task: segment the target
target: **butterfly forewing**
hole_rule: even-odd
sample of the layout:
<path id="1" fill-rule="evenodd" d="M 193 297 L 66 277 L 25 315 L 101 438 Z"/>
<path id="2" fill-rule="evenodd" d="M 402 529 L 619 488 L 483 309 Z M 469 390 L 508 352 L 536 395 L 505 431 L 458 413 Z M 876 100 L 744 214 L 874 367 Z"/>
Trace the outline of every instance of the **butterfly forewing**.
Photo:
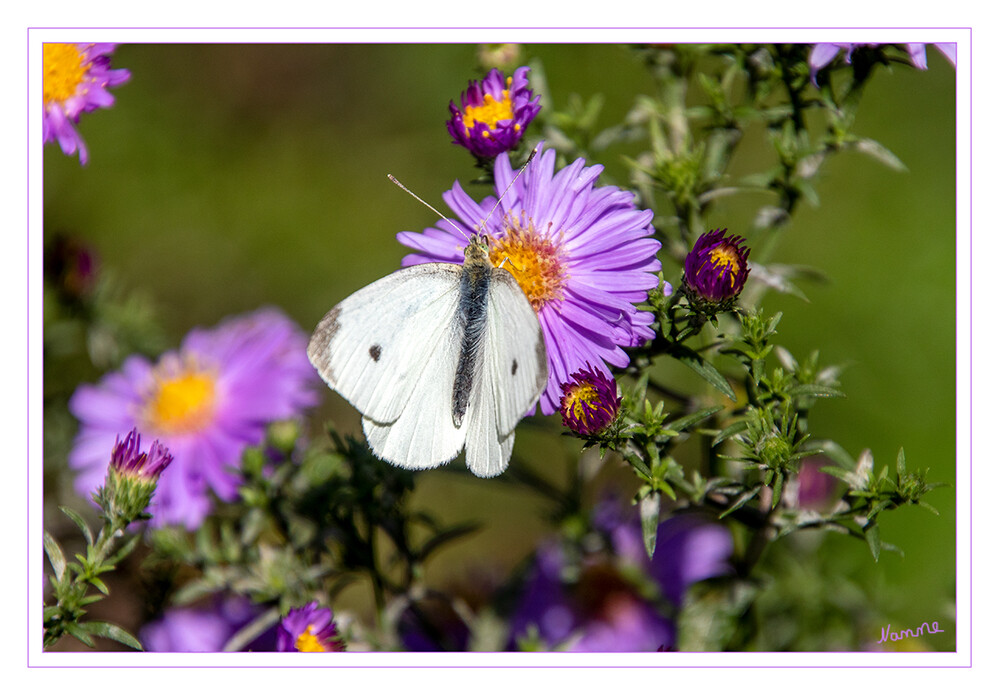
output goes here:
<path id="1" fill-rule="evenodd" d="M 378 423 L 390 423 L 399 419 L 410 398 L 418 393 L 420 383 L 428 369 L 440 368 L 439 360 L 431 360 L 431 356 L 449 341 L 453 341 L 453 320 L 457 306 L 461 267 L 453 264 L 435 263 L 408 267 L 395 272 L 357 291 L 332 309 L 320 322 L 311 339 L 308 350 L 309 358 L 328 385 L 339 393 L 367 418 Z M 451 381 L 447 381 L 445 410 L 449 410 Z M 438 372 L 436 382 L 442 381 Z"/>

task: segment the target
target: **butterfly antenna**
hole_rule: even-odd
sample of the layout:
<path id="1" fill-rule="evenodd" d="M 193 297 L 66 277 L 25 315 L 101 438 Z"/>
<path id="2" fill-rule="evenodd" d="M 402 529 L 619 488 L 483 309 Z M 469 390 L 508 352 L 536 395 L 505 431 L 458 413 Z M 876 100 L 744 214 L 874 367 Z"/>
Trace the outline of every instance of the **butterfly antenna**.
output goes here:
<path id="1" fill-rule="evenodd" d="M 486 223 L 499 206 L 501 201 L 506 195 L 520 176 L 526 169 L 538 152 L 540 144 L 533 149 L 522 167 L 518 170 L 516 174 L 498 198 L 493 207 L 487 215 L 478 225 L 478 231 L 483 231 Z"/>
<path id="2" fill-rule="evenodd" d="M 392 175 L 388 174 L 388 178 L 395 184 L 415 199 L 431 210 L 440 218 L 448 223 L 458 231 L 460 235 L 467 238 L 467 236 L 465 232 L 449 218 L 445 216 L 439 211 L 427 202 L 414 193 Z"/>

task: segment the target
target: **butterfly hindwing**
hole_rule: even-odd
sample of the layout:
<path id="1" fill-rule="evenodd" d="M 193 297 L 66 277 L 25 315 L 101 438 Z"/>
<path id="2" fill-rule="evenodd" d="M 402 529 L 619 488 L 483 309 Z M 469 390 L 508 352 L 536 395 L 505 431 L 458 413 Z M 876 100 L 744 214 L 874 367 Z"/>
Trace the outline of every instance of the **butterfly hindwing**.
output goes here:
<path id="1" fill-rule="evenodd" d="M 466 463 L 473 473 L 481 477 L 492 477 L 506 470 L 513 447 L 515 426 L 537 400 L 547 383 L 547 361 L 541 327 L 530 303 L 512 275 L 504 269 L 493 269 L 489 290 L 487 326 L 482 342 L 469 408 L 469 424 L 466 439 Z"/>

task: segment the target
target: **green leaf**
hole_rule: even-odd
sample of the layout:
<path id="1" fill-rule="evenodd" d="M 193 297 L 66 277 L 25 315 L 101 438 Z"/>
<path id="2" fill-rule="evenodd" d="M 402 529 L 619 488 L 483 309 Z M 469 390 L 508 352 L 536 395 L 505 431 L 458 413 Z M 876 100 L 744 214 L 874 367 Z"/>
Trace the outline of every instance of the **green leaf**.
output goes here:
<path id="1" fill-rule="evenodd" d="M 136 546 L 141 539 L 141 535 L 135 535 L 130 538 L 112 557 L 107 560 L 106 564 L 110 565 L 112 569 L 133 551 Z"/>
<path id="2" fill-rule="evenodd" d="M 723 406 L 711 406 L 697 411 L 689 415 L 667 424 L 673 431 L 682 431 L 686 430 L 693 425 L 709 417 L 715 413 L 723 409 Z"/>
<path id="3" fill-rule="evenodd" d="M 93 546 L 94 542 L 92 533 L 89 527 L 81 515 L 69 507 L 61 506 L 58 508 L 75 523 L 84 535 L 89 545 Z"/>
<path id="4" fill-rule="evenodd" d="M 787 392 L 789 396 L 796 397 L 800 396 L 813 397 L 845 397 L 844 393 L 834 388 L 819 384 L 800 384 L 790 388 Z"/>
<path id="5" fill-rule="evenodd" d="M 857 151 L 868 155 L 892 169 L 899 171 L 907 171 L 905 164 L 893 153 L 881 144 L 871 139 L 864 138 L 857 141 L 853 146 Z"/>
<path id="6" fill-rule="evenodd" d="M 719 432 L 712 441 L 712 448 L 733 435 L 745 431 L 749 426 L 749 422 L 745 419 L 740 419 L 731 424 Z"/>
<path id="7" fill-rule="evenodd" d="M 45 552 L 54 571 L 57 582 L 61 582 L 65 572 L 66 564 L 64 555 L 57 541 L 46 531 L 44 531 L 44 537 L 43 541 Z"/>
<path id="8" fill-rule="evenodd" d="M 96 587 L 99 591 L 105 595 L 109 595 L 109 590 L 102 580 L 96 577 L 90 577 L 86 580 Z"/>
<path id="9" fill-rule="evenodd" d="M 101 621 L 92 621 L 78 625 L 80 628 L 88 633 L 116 641 L 132 648 L 138 651 L 143 651 L 142 645 L 135 637 L 119 626 L 109 623 Z"/>
<path id="10" fill-rule="evenodd" d="M 88 633 L 84 630 L 82 626 L 71 622 L 67 622 L 62 625 L 65 632 L 75 638 L 89 647 L 94 648 L 95 645 L 93 640 Z"/>
<path id="11" fill-rule="evenodd" d="M 875 523 L 868 523 L 863 529 L 864 535 L 867 542 L 876 562 L 878 561 L 882 547 L 879 526 Z"/>
<path id="12" fill-rule="evenodd" d="M 896 467 L 897 475 L 900 482 L 905 475 L 906 473 L 906 466 L 905 462 L 904 449 L 900 448 L 897 458 Z"/>
<path id="13" fill-rule="evenodd" d="M 736 511 L 759 494 L 761 488 L 758 484 L 751 489 L 744 492 L 739 496 L 731 506 L 719 515 L 719 520 Z"/>
<path id="14" fill-rule="evenodd" d="M 643 540 L 648 557 L 652 558 L 655 550 L 658 531 L 661 496 L 658 492 L 653 492 L 642 499 L 639 504 L 639 509 L 643 536 Z"/>
<path id="15" fill-rule="evenodd" d="M 676 359 L 691 369 L 734 402 L 737 400 L 736 395 L 728 381 L 712 364 L 706 361 L 697 353 L 685 345 L 673 345 L 669 352 Z"/>

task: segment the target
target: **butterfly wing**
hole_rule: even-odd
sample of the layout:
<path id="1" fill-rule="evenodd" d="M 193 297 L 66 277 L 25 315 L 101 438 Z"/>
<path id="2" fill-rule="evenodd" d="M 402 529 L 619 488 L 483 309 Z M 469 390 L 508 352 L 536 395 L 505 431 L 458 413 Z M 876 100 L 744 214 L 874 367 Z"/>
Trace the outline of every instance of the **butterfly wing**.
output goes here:
<path id="1" fill-rule="evenodd" d="M 309 358 L 327 384 L 359 410 L 364 417 L 377 423 L 388 424 L 398 421 L 413 396 L 428 400 L 425 407 L 450 413 L 451 380 L 440 379 L 442 363 L 451 359 L 450 350 L 455 340 L 452 334 L 462 268 L 454 264 L 430 263 L 401 269 L 355 292 L 332 309 L 318 324 L 308 347 Z M 437 405 L 441 397 L 446 401 L 441 409 Z"/>
<path id="2" fill-rule="evenodd" d="M 486 331 L 481 344 L 481 354 L 469 406 L 469 422 L 466 440 L 466 463 L 474 475 L 490 477 L 500 474 L 507 466 L 514 444 L 514 428 L 540 396 L 546 385 L 548 376 L 546 352 L 542 330 L 533 308 L 513 276 L 505 269 L 495 268 L 491 270 Z"/>

